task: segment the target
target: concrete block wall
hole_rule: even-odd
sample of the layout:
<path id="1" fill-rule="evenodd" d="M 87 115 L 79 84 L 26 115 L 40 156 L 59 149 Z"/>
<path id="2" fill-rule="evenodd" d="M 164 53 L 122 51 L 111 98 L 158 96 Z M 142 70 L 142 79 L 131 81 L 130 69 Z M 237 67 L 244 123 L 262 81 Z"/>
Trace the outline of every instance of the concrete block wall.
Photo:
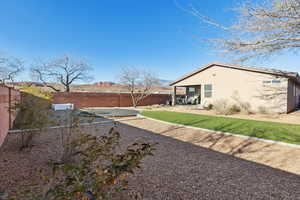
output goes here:
<path id="1" fill-rule="evenodd" d="M 12 126 L 14 120 L 16 116 L 15 115 L 16 112 L 10 111 L 9 111 L 11 106 L 12 108 L 15 104 L 17 102 L 21 100 L 21 96 L 20 92 L 11 88 L 7 87 L 3 85 L 0 85 L 0 147 L 4 141 L 7 134 L 7 132 Z"/>
<path id="2" fill-rule="evenodd" d="M 58 104 L 61 103 L 73 103 L 77 108 L 88 107 L 128 107 L 132 106 L 132 101 L 131 97 L 129 93 L 87 93 L 73 92 L 71 93 L 54 93 L 54 95 L 53 102 Z M 141 101 L 140 106 L 159 104 L 165 104 L 167 100 L 171 100 L 171 96 L 167 94 L 151 94 L 151 95 L 147 97 Z"/>

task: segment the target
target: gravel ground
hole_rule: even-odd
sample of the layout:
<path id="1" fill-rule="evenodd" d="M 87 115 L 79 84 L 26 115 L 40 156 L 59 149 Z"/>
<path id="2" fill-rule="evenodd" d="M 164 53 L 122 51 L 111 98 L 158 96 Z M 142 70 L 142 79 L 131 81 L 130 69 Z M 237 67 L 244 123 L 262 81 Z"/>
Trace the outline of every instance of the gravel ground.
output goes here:
<path id="1" fill-rule="evenodd" d="M 154 157 L 147 158 L 144 164 L 144 171 L 133 177 L 134 187 L 138 188 L 144 195 L 144 199 L 168 199 L 172 200 L 181 199 L 231 199 L 300 199 L 300 176 L 264 165 L 239 158 L 196 145 L 191 142 L 182 141 L 177 138 L 172 138 L 180 135 L 184 135 L 187 131 L 172 127 L 157 122 L 145 120 L 138 120 L 126 121 L 127 125 L 120 126 L 121 132 L 126 133 L 126 140 L 134 140 L 137 138 L 142 138 L 147 141 L 158 142 L 157 150 Z M 293 164 L 294 158 L 286 155 L 285 159 L 293 161 L 289 165 L 296 165 L 300 166 L 298 159 Z M 156 133 L 144 129 L 155 129 Z M 165 133 L 169 136 L 164 136 Z"/>
<path id="2" fill-rule="evenodd" d="M 127 124 L 162 135 L 174 138 L 175 139 L 220 152 L 251 161 L 257 162 L 266 165 L 286 171 L 300 175 L 300 148 L 287 146 L 250 139 L 240 137 L 232 135 L 228 135 L 218 134 L 210 132 L 206 132 L 195 129 L 176 126 L 164 123 L 154 120 L 143 119 L 143 120 L 128 121 Z"/>
<path id="3" fill-rule="evenodd" d="M 157 149 L 154 156 L 145 159 L 143 165 L 143 170 L 130 177 L 130 188 L 143 193 L 143 199 L 148 200 L 190 200 L 209 199 L 213 200 L 218 199 L 230 200 L 235 199 L 300 199 L 300 176 L 267 166 L 208 149 L 176 137 L 176 136 L 183 135 L 188 132 L 175 127 L 170 127 L 164 124 L 144 119 L 142 120 L 132 120 L 120 123 L 118 127 L 122 135 L 122 140 L 123 144 L 133 143 L 135 140 L 142 139 L 148 142 L 158 142 Z M 42 134 L 37 139 L 39 145 L 34 146 L 31 151 L 21 153 L 17 151 L 16 146 L 19 140 L 15 135 L 10 135 L 0 150 L 0 184 L 2 188 L 9 189 L 24 188 L 27 184 L 37 183 L 41 180 L 36 176 L 37 167 L 47 167 L 47 163 L 48 159 L 54 158 L 59 154 L 59 150 L 56 146 L 54 134 Z M 87 129 L 93 134 L 98 134 L 109 129 L 111 125 L 102 126 L 96 125 Z"/>

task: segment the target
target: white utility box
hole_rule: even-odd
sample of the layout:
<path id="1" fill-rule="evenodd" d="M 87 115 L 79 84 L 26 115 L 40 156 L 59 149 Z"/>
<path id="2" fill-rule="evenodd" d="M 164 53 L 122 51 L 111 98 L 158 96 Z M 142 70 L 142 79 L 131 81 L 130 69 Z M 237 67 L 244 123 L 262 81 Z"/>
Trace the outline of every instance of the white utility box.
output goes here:
<path id="1" fill-rule="evenodd" d="M 73 110 L 74 108 L 74 104 L 52 104 L 52 109 L 56 111 L 57 110 Z"/>

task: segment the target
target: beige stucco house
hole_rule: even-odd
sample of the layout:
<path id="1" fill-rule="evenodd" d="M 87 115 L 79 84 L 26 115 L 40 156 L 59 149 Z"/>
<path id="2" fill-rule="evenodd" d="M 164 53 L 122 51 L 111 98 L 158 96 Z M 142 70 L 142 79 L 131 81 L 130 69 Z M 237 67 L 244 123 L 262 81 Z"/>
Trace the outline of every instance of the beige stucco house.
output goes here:
<path id="1" fill-rule="evenodd" d="M 294 72 L 287 72 L 279 70 L 228 64 L 214 62 L 198 69 L 178 79 L 170 84 L 173 88 L 173 104 L 176 104 L 176 87 L 186 87 L 186 96 L 196 96 L 194 103 L 200 104 L 204 107 L 217 102 L 224 101 L 234 104 L 241 104 L 241 103 L 250 105 L 252 111 L 257 111 L 261 109 L 266 109 L 272 112 L 286 113 L 294 110 L 299 107 L 300 89 L 300 79 L 298 73 Z"/>

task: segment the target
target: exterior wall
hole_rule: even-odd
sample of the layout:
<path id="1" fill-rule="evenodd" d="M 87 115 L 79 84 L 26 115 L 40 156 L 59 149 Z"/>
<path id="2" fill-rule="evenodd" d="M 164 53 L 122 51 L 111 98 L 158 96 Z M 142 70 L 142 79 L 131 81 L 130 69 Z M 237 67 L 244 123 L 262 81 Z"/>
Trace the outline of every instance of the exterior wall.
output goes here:
<path id="1" fill-rule="evenodd" d="M 19 91 L 3 86 L 0 85 L 0 147 L 2 144 L 7 134 L 7 132 L 11 126 L 14 119 L 15 119 L 15 115 L 13 112 L 9 112 L 9 107 L 13 105 L 16 101 L 20 101 L 21 96 Z"/>
<path id="2" fill-rule="evenodd" d="M 296 108 L 299 107 L 300 103 L 300 84 L 296 84 Z"/>
<path id="3" fill-rule="evenodd" d="M 297 85 L 295 81 L 293 81 L 289 80 L 288 85 L 288 94 L 287 111 L 289 112 L 295 110 L 299 105 L 300 88 L 300 86 L 298 83 Z"/>
<path id="4" fill-rule="evenodd" d="M 178 86 L 201 85 L 201 104 L 207 105 L 208 104 L 213 104 L 219 100 L 225 100 L 233 103 L 237 103 L 236 99 L 241 102 L 250 104 L 253 111 L 257 111 L 260 107 L 264 107 L 274 112 L 287 112 L 287 97 L 288 79 L 267 74 L 235 69 L 227 67 L 217 66 L 213 66 L 173 85 Z M 212 84 L 212 97 L 208 98 L 204 98 L 204 84 Z M 265 83 L 262 81 L 271 81 L 273 80 L 280 80 L 280 83 Z"/>
<path id="5" fill-rule="evenodd" d="M 126 93 L 81 93 L 77 92 L 79 93 L 54 93 L 53 103 L 58 103 L 56 104 L 65 103 L 73 103 L 77 108 L 88 107 L 128 107 L 132 106 L 132 102 L 130 94 Z M 145 105 L 161 104 L 165 104 L 167 100 L 171 101 L 171 96 L 167 94 L 152 94 L 141 101 L 140 105 L 144 106 Z"/>

